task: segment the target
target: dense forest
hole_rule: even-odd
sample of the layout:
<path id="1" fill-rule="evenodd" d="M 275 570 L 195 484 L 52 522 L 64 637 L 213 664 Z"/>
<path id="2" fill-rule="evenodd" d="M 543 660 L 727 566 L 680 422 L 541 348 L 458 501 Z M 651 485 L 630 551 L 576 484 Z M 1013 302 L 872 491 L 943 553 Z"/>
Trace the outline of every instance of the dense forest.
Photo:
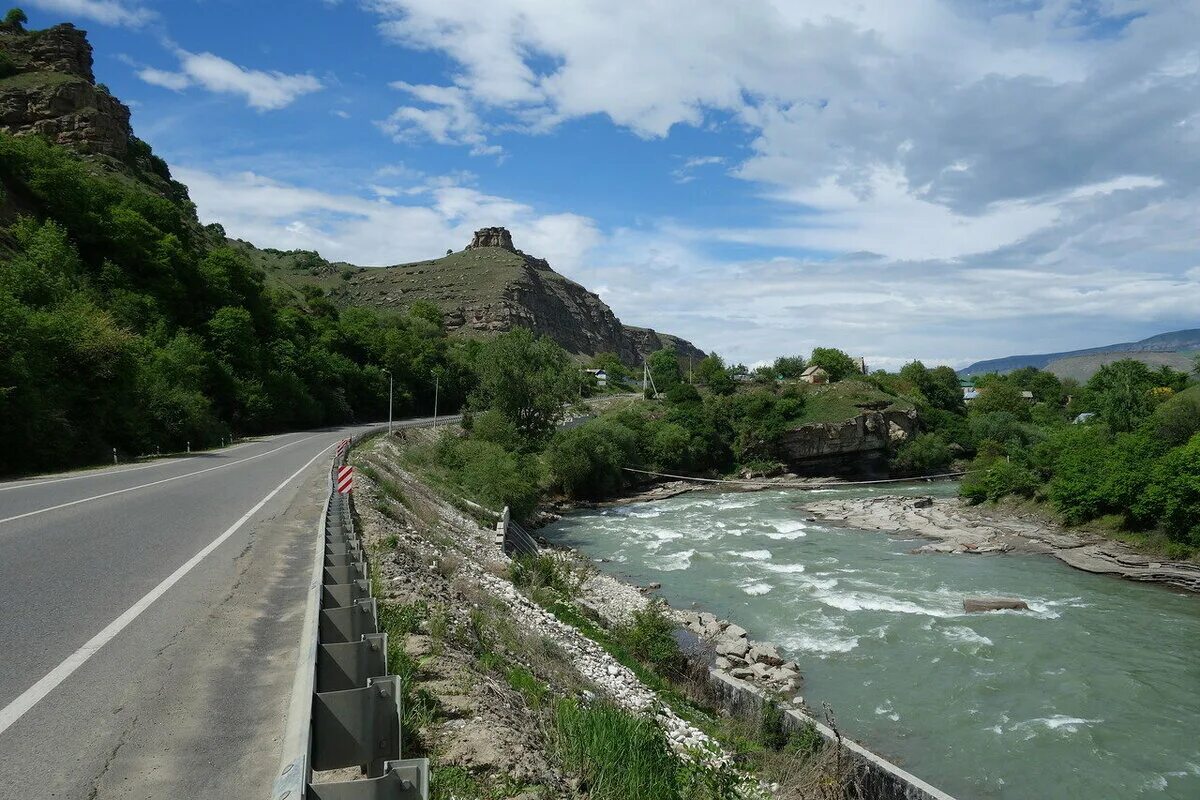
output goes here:
<path id="1" fill-rule="evenodd" d="M 300 305 L 269 290 L 262 273 L 227 246 L 219 226 L 201 227 L 183 186 L 172 182 L 167 193 L 121 172 L 106 171 L 40 139 L 0 134 L 0 161 L 5 227 L 0 249 L 0 474 L 89 464 L 111 457 L 114 447 L 122 457 L 215 445 L 228 437 L 381 418 L 387 413 L 388 372 L 395 376 L 396 415 L 431 412 L 436 375 L 444 408 L 458 408 L 468 391 L 475 344 L 446 339 L 438 309 L 416 305 L 407 315 L 384 317 L 362 309 L 338 310 L 314 291 Z M 165 163 L 156 160 L 161 177 L 170 179 Z"/>

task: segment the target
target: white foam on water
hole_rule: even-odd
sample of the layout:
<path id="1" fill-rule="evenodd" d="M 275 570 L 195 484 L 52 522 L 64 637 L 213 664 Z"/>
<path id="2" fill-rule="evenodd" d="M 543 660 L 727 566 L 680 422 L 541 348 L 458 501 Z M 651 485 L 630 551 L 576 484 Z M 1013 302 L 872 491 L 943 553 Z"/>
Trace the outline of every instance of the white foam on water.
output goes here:
<path id="1" fill-rule="evenodd" d="M 943 636 L 952 641 L 966 644 L 983 645 L 990 646 L 994 644 L 991 639 L 978 633 L 974 630 L 965 626 L 951 626 L 942 630 Z"/>
<path id="2" fill-rule="evenodd" d="M 652 560 L 648 560 L 647 564 L 653 568 L 663 572 L 685 570 L 689 568 L 691 564 L 691 559 L 696 553 L 695 549 L 689 549 L 664 556 L 658 559 Z"/>
<path id="3" fill-rule="evenodd" d="M 717 501 L 716 506 L 717 510 L 729 510 L 747 508 L 756 505 L 757 501 L 753 499 L 738 498 L 740 499 L 722 499 Z"/>
<path id="4" fill-rule="evenodd" d="M 1064 715 L 1055 715 L 1050 717 L 1036 718 L 1016 723 L 1008 729 L 1014 732 L 1019 731 L 1024 732 L 1026 740 L 1033 738 L 1037 735 L 1037 729 L 1042 728 L 1051 732 L 1062 732 L 1068 734 L 1073 734 L 1079 732 L 1080 728 L 1102 723 L 1102 719 L 1092 720 Z"/>
<path id="5" fill-rule="evenodd" d="M 785 649 L 812 653 L 822 657 L 829 654 L 839 654 L 849 652 L 857 647 L 859 640 L 857 636 L 839 636 L 828 634 L 798 632 L 780 640 Z"/>
<path id="6" fill-rule="evenodd" d="M 925 605 L 884 595 L 870 595 L 859 592 L 832 592 L 826 591 L 816 593 L 817 599 L 826 605 L 846 611 L 879 611 L 920 615 L 943 618 L 961 615 L 961 611 L 956 612 L 948 609 Z"/>
<path id="7" fill-rule="evenodd" d="M 775 529 L 775 533 L 768 532 L 764 535 L 773 540 L 793 540 L 807 536 L 805 531 L 808 526 L 801 521 L 789 520 L 768 523 Z"/>
<path id="8" fill-rule="evenodd" d="M 777 573 L 789 574 L 792 573 L 804 573 L 806 568 L 804 564 L 796 563 L 786 563 L 782 564 L 776 563 L 762 563 L 761 568 Z"/>
<path id="9" fill-rule="evenodd" d="M 771 584 L 763 582 L 747 582 L 740 585 L 745 594 L 752 596 L 758 596 L 763 595 L 769 592 L 774 588 Z"/>
<path id="10" fill-rule="evenodd" d="M 772 557 L 771 551 L 763 549 L 765 550 L 757 550 L 734 552 L 734 554 L 742 558 L 757 561 L 763 561 L 770 560 Z"/>

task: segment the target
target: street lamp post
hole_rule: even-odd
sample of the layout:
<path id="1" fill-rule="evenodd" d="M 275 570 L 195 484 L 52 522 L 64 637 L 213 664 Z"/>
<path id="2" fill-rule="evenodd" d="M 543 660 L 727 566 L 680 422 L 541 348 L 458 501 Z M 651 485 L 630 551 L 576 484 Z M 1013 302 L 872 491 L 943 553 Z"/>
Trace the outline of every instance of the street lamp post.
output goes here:
<path id="1" fill-rule="evenodd" d="M 438 415 L 438 398 L 440 377 L 435 371 L 435 392 L 434 407 L 433 421 L 436 426 Z"/>
<path id="2" fill-rule="evenodd" d="M 389 401 L 388 405 L 389 409 L 388 414 L 388 430 L 389 436 L 392 432 L 393 424 L 393 398 L 394 394 L 393 385 L 393 376 L 391 370 L 383 369 L 389 376 Z"/>

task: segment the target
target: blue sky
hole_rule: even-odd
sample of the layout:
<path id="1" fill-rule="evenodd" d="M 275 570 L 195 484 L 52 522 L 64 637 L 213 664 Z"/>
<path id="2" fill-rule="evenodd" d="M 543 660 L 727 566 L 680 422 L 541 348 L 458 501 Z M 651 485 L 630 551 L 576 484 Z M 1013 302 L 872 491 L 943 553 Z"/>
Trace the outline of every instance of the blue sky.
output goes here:
<path id="1" fill-rule="evenodd" d="M 135 127 L 189 187 L 203 219 L 262 246 L 316 249 L 328 258 L 375 266 L 427 258 L 464 246 L 475 227 L 507 225 L 517 244 L 600 294 L 625 322 L 677 333 L 732 360 L 752 363 L 829 343 L 893 369 L 911 358 L 956 364 L 1019 352 L 1055 351 L 1127 340 L 1200 323 L 1200 9 L 1178 0 L 1050 0 L 1043 2 L 764 0 L 613 0 L 567 3 L 556 0 L 171 0 L 26 0 L 34 27 L 68 20 L 88 30 L 96 52 L 96 75 L 133 109 Z"/>

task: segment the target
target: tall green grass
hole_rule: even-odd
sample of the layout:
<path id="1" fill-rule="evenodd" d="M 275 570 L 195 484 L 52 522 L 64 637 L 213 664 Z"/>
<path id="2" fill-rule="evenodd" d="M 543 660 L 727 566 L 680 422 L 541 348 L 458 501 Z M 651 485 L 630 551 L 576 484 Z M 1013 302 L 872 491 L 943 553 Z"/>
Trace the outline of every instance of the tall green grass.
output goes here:
<path id="1" fill-rule="evenodd" d="M 664 733 L 652 720 L 636 716 L 610 705 L 584 706 L 573 700 L 563 700 L 556 704 L 554 718 L 557 750 L 565 767 L 581 775 L 591 800 L 683 800 L 679 786 L 680 763 L 670 750 Z"/>

